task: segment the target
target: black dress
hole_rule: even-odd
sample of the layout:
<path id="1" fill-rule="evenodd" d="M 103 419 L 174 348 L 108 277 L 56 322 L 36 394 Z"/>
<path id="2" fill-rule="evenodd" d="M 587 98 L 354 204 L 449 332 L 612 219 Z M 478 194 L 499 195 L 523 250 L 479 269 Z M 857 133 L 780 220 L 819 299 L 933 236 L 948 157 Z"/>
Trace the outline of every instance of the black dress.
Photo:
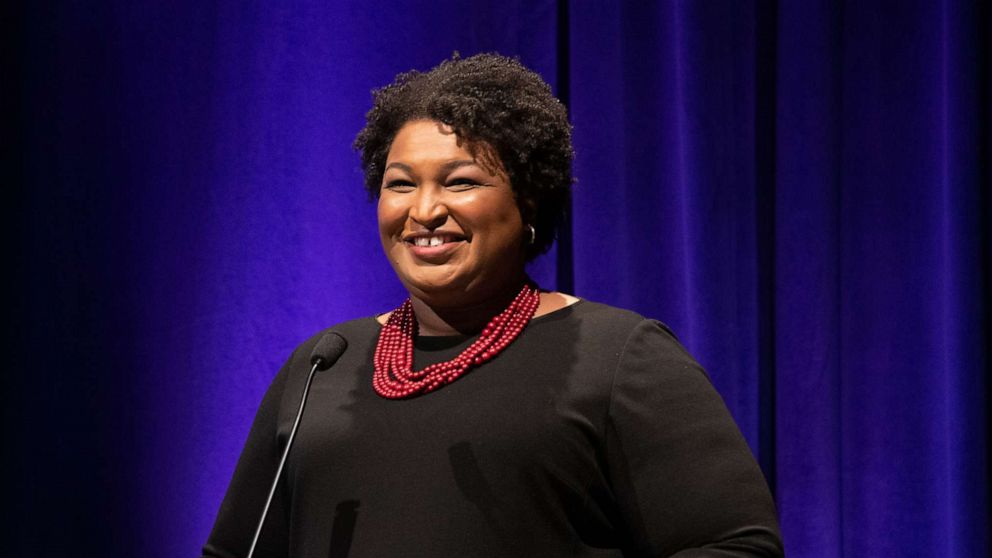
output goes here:
<path id="1" fill-rule="evenodd" d="M 748 446 L 704 372 L 663 325 L 628 311 L 584 301 L 534 319 L 502 354 L 449 385 L 427 395 L 405 400 L 384 400 L 371 389 L 372 357 L 380 325 L 371 317 L 334 326 L 350 343 L 335 367 L 317 374 L 286 471 L 255 555 L 261 557 L 352 557 L 779 556 L 782 552 L 773 502 Z M 293 353 L 264 397 L 203 555 L 209 557 L 244 557 L 298 404 L 316 335 Z M 453 357 L 473 340 L 466 337 L 421 337 L 415 355 L 415 368 Z"/>

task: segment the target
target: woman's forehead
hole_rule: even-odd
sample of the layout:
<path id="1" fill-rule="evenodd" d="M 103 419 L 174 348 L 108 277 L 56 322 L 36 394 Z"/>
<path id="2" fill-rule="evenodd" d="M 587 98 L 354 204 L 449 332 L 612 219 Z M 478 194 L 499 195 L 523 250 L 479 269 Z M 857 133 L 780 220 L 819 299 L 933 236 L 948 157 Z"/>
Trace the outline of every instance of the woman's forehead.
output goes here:
<path id="1" fill-rule="evenodd" d="M 406 122 L 399 130 L 394 138 L 387 155 L 386 168 L 399 168 L 404 171 L 417 166 L 442 166 L 449 170 L 470 165 L 476 165 L 486 170 L 493 175 L 504 173 L 503 167 L 491 146 L 484 141 L 468 141 L 458 135 L 450 126 L 434 120 L 420 119 Z"/>
<path id="2" fill-rule="evenodd" d="M 442 123 L 429 120 L 414 120 L 406 123 L 399 129 L 392 142 L 387 157 L 387 161 L 402 160 L 408 164 L 407 159 L 426 160 L 459 158 L 472 160 L 472 156 L 450 127 Z"/>

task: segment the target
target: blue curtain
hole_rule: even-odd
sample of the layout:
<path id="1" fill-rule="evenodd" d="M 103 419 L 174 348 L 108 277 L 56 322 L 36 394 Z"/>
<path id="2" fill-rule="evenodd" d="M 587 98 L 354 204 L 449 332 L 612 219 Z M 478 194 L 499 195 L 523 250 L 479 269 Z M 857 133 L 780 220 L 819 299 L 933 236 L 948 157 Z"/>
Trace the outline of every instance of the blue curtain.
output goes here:
<path id="1" fill-rule="evenodd" d="M 989 11 L 971 3 L 733 3 L 685 2 L 638 6 L 604 4 L 572 10 L 571 107 L 576 128 L 578 185 L 574 210 L 575 288 L 582 295 L 634 308 L 669 321 L 710 372 L 756 452 L 776 492 L 788 551 L 798 556 L 889 555 L 950 556 L 987 555 L 989 271 Z"/>
<path id="2" fill-rule="evenodd" d="M 10 288 L 3 420 L 8 491 L 4 529 L 10 555 L 194 556 L 208 531 L 262 391 L 294 344 L 328 324 L 391 309 L 405 296 L 379 249 L 373 205 L 368 202 L 351 142 L 370 103 L 369 91 L 409 68 L 427 69 L 455 51 L 514 54 L 548 80 L 569 106 L 575 126 L 577 183 L 569 228 L 558 248 L 534 264 L 532 274 L 542 285 L 639 311 L 667 322 L 709 371 L 761 463 L 776 495 L 789 556 L 981 556 L 988 555 L 992 281 L 992 11 L 985 2 L 733 2 L 402 1 L 249 3 L 38 3 L 10 8 L 4 105 L 10 115 L 3 165 Z"/>

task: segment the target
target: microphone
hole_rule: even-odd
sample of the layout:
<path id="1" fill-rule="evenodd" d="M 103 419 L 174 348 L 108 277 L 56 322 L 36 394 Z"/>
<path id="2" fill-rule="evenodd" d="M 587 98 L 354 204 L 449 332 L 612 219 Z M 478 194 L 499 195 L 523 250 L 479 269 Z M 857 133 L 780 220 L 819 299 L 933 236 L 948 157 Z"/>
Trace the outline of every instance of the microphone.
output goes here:
<path id="1" fill-rule="evenodd" d="M 276 474 L 270 489 L 259 521 L 257 526 L 246 558 L 252 558 L 280 478 L 300 423 L 312 381 L 317 370 L 325 370 L 331 367 L 347 349 L 347 341 L 339 334 L 335 332 L 329 332 L 321 337 L 312 352 L 310 360 L 312 366 L 304 387 L 299 408 L 277 468 Z"/>
<path id="2" fill-rule="evenodd" d="M 310 361 L 312 365 L 317 367 L 317 370 L 325 370 L 334 364 L 347 348 L 347 342 L 341 335 L 335 332 L 331 332 L 322 336 L 312 352 Z"/>

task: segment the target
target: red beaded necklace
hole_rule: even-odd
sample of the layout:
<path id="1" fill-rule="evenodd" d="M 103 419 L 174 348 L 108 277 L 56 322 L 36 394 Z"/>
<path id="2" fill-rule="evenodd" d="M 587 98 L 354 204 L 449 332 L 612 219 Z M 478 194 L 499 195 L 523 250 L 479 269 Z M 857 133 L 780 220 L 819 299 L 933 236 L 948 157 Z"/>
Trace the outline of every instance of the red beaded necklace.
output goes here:
<path id="1" fill-rule="evenodd" d="M 392 313 L 381 330 L 374 355 L 373 387 L 380 396 L 390 399 L 399 399 L 428 393 L 454 381 L 471 369 L 493 358 L 515 340 L 534 315 L 540 302 L 539 288 L 527 283 L 503 312 L 493 318 L 483 330 L 479 338 L 452 360 L 430 365 L 419 371 L 413 371 L 413 342 L 417 332 L 417 324 L 410 298 Z"/>

